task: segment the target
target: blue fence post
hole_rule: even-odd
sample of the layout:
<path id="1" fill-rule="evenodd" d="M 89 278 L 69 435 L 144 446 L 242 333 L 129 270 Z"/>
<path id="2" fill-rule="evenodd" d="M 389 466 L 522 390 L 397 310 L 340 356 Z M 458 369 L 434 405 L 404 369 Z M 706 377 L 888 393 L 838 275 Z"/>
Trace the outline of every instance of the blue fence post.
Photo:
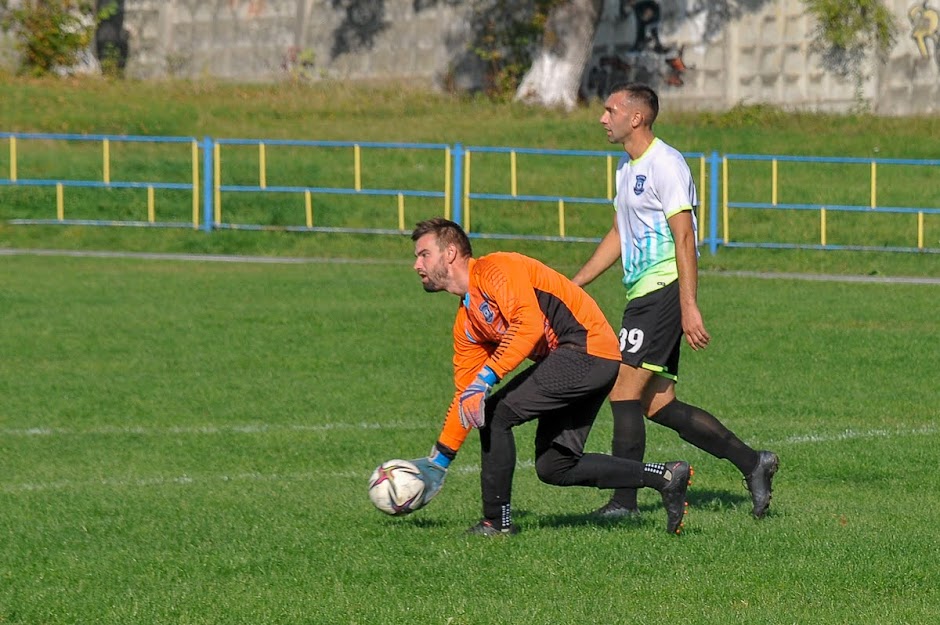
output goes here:
<path id="1" fill-rule="evenodd" d="M 203 144 L 203 230 L 208 233 L 212 231 L 213 227 L 214 205 L 213 172 L 214 168 L 214 143 L 212 139 L 204 136 Z"/>
<path id="2" fill-rule="evenodd" d="M 718 186 L 720 167 L 720 159 L 717 151 L 712 151 L 709 160 L 710 164 L 709 223 L 709 248 L 710 254 L 716 255 L 718 246 L 718 210 L 719 205 L 718 198 Z"/>
<path id="3" fill-rule="evenodd" d="M 456 143 L 453 148 L 452 193 L 452 221 L 462 226 L 462 200 L 463 193 L 462 189 L 463 175 L 463 156 L 464 152 L 461 143 Z"/>

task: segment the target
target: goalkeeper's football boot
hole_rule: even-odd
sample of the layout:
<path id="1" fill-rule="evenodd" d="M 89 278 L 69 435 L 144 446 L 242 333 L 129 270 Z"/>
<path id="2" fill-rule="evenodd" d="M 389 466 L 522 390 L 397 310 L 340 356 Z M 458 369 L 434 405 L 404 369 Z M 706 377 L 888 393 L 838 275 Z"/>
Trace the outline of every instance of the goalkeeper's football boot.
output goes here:
<path id="1" fill-rule="evenodd" d="M 779 460 L 776 454 L 770 451 L 763 450 L 759 452 L 759 460 L 757 466 L 749 475 L 745 476 L 746 485 L 751 494 L 753 503 L 752 515 L 759 519 L 764 516 L 770 504 L 772 493 L 772 480 L 779 466 Z"/>
<path id="2" fill-rule="evenodd" d="M 637 507 L 629 507 L 611 499 L 608 503 L 592 512 L 592 516 L 608 519 L 618 519 L 637 516 L 641 513 Z"/>
<path id="3" fill-rule="evenodd" d="M 513 524 L 500 528 L 491 519 L 484 519 L 467 530 L 467 533 L 471 535 L 478 535 L 488 537 L 506 536 L 518 534 L 519 528 Z"/>
<path id="4" fill-rule="evenodd" d="M 682 461 L 666 463 L 666 471 L 663 477 L 669 481 L 660 491 L 664 506 L 667 512 L 667 531 L 672 534 L 679 534 L 684 524 L 684 517 L 687 513 L 687 505 L 686 496 L 693 470 L 689 463 Z"/>

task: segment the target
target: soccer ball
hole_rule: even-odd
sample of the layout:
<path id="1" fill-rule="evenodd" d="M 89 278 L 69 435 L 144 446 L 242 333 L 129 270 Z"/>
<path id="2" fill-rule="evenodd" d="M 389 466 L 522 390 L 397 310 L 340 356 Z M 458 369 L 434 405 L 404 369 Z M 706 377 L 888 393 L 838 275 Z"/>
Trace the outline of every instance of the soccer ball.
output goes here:
<path id="1" fill-rule="evenodd" d="M 421 507 L 425 488 L 419 469 L 412 463 L 406 460 L 398 459 L 391 459 L 378 466 L 371 475 L 369 482 L 369 497 L 376 508 L 387 514 L 395 516 L 402 516 L 410 513 Z"/>

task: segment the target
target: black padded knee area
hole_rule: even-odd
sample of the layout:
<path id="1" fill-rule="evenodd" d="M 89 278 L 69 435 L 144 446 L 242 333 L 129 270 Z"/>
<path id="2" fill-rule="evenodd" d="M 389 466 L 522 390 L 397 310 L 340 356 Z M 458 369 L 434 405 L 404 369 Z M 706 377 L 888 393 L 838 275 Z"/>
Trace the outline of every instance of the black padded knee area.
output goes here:
<path id="1" fill-rule="evenodd" d="M 552 445 L 536 458 L 535 466 L 537 475 L 542 482 L 553 485 L 566 485 L 565 475 L 578 463 L 578 458 L 569 449 L 556 445 Z"/>
<path id="2" fill-rule="evenodd" d="M 538 456 L 536 460 L 536 469 L 539 479 L 548 484 L 560 486 L 584 486 L 608 489 L 637 488 L 643 486 L 643 464 L 639 462 L 596 453 L 588 453 L 579 455 L 560 445 L 553 445 Z"/>

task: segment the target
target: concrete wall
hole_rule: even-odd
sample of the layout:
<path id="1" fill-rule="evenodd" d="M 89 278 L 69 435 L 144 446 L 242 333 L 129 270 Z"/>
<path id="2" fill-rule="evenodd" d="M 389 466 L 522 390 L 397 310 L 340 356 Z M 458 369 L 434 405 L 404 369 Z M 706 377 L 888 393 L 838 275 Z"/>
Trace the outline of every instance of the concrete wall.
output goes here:
<path id="1" fill-rule="evenodd" d="M 801 0 L 745 0 L 717 2 L 705 0 L 607 0 L 582 87 L 585 94 L 600 94 L 610 83 L 624 79 L 644 80 L 656 86 L 671 107 L 722 110 L 740 103 L 765 103 L 803 110 L 847 112 L 864 100 L 875 113 L 890 115 L 929 114 L 940 112 L 940 0 L 887 0 L 901 31 L 887 64 L 867 63 L 867 77 L 860 87 L 827 71 L 810 46 L 815 24 L 804 15 Z M 242 81 L 402 78 L 441 87 L 448 80 L 464 89 L 479 85 L 478 67 L 468 60 L 467 47 L 471 39 L 471 0 L 126 0 L 124 22 L 129 40 L 128 76 L 139 78 L 174 76 L 197 78 L 209 76 Z"/>
<path id="2" fill-rule="evenodd" d="M 859 106 L 859 97 L 870 105 L 872 111 L 884 115 L 934 114 L 940 111 L 940 38 L 936 25 L 940 0 L 887 0 L 901 30 L 886 66 L 872 61 L 865 65 L 866 78 L 860 86 L 825 69 L 822 58 L 811 49 L 816 23 L 804 14 L 802 3 L 796 0 L 742 2 L 730 15 L 716 15 L 714 7 L 720 3 L 689 0 L 662 0 L 658 32 L 661 50 L 648 43 L 637 50 L 635 14 L 623 15 L 621 0 L 607 0 L 602 23 L 595 39 L 594 57 L 584 79 L 588 90 L 592 90 L 591 77 L 602 86 L 623 78 L 635 78 L 660 85 L 662 96 L 676 106 L 691 109 L 726 109 L 740 103 L 766 103 L 800 110 L 844 112 Z M 612 57 L 620 59 L 619 74 L 611 77 Z"/>
<path id="3" fill-rule="evenodd" d="M 144 78 L 172 75 L 191 77 L 209 76 L 249 81 L 275 80 L 301 74 L 308 79 L 332 78 L 345 79 L 413 78 L 426 83 L 442 82 L 457 48 L 470 36 L 465 31 L 467 8 L 460 2 L 424 0 L 424 8 L 418 0 L 127 0 L 125 25 L 131 37 L 131 53 L 127 69 L 131 75 Z"/>

